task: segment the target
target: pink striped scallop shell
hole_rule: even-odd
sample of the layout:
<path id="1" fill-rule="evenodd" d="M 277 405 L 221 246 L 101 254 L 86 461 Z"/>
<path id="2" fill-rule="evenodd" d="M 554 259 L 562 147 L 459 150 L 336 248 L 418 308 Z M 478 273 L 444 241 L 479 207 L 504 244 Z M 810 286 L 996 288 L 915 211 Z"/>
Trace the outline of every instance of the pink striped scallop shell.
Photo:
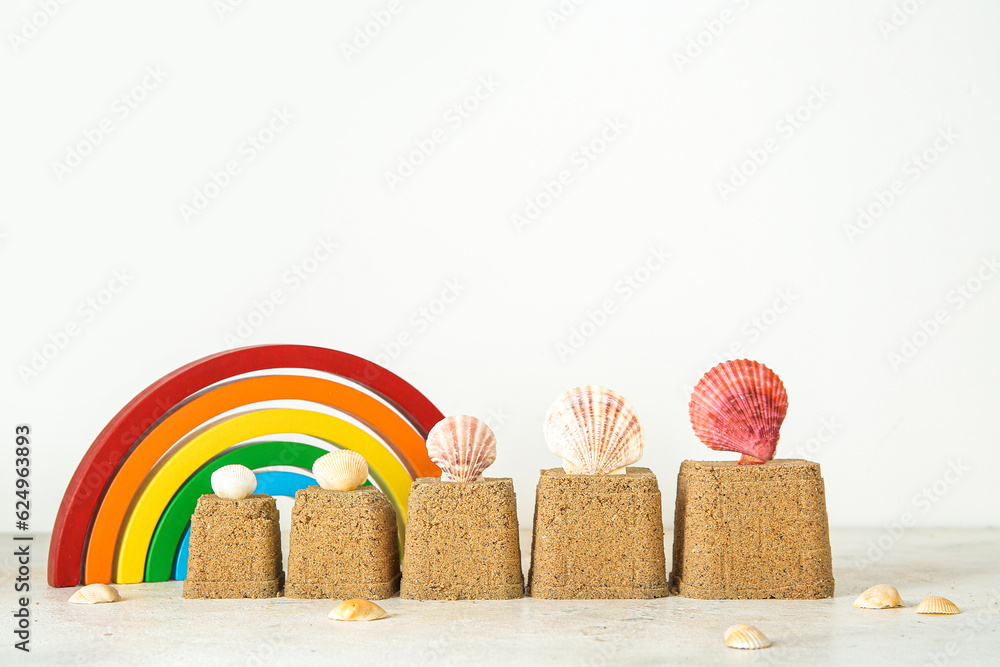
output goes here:
<path id="1" fill-rule="evenodd" d="M 779 377 L 764 365 L 756 361 L 743 359 L 729 361 L 718 364 L 703 376 L 695 388 L 689 406 L 690 419 L 696 435 L 705 445 L 714 450 L 741 452 L 740 464 L 759 464 L 773 459 L 781 425 L 786 415 L 788 403 L 786 391 Z"/>
<path id="2" fill-rule="evenodd" d="M 480 479 L 485 469 L 496 460 L 496 437 L 487 424 L 475 417 L 467 415 L 448 416 L 437 423 L 428 433 L 426 444 L 429 457 L 442 471 L 441 480 L 453 482 L 470 482 Z"/>

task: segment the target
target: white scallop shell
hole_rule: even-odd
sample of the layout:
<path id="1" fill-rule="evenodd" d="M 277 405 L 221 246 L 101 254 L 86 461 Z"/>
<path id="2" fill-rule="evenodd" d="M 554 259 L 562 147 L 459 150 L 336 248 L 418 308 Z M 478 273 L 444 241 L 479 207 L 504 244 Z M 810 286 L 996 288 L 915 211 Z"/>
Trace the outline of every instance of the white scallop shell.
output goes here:
<path id="1" fill-rule="evenodd" d="M 257 482 L 255 474 L 248 467 L 238 464 L 222 466 L 211 474 L 211 484 L 213 491 L 219 498 L 241 500 L 252 494 L 256 488 Z"/>
<path id="2" fill-rule="evenodd" d="M 928 596 L 917 606 L 916 613 L 921 614 L 957 614 L 961 613 L 960 609 L 954 603 L 947 599 L 939 596 Z"/>
<path id="3" fill-rule="evenodd" d="M 744 624 L 738 624 L 729 627 L 724 634 L 724 640 L 727 647 L 739 649 L 761 649 L 771 646 L 771 642 L 767 638 L 760 630 L 752 626 Z"/>
<path id="4" fill-rule="evenodd" d="M 90 584 L 79 589 L 70 597 L 68 601 L 75 604 L 96 604 L 101 603 L 116 602 L 121 599 L 117 590 L 112 586 L 105 584 Z"/>
<path id="5" fill-rule="evenodd" d="M 331 452 L 318 458 L 313 464 L 312 471 L 319 485 L 324 489 L 338 491 L 351 491 L 362 485 L 368 479 L 369 471 L 367 463 L 363 456 L 351 450 L 344 449 Z"/>
<path id="6" fill-rule="evenodd" d="M 874 609 L 882 609 L 903 606 L 903 602 L 897 589 L 891 585 L 885 584 L 881 584 L 870 587 L 866 590 L 854 601 L 853 606 L 857 608 Z"/>
<path id="7" fill-rule="evenodd" d="M 442 471 L 441 481 L 470 482 L 481 478 L 484 470 L 496 460 L 496 437 L 487 424 L 473 416 L 460 415 L 447 417 L 436 424 L 428 434 L 426 445 L 429 457 Z"/>
<path id="8" fill-rule="evenodd" d="M 564 460 L 563 468 L 567 474 L 624 474 L 626 467 L 641 459 L 644 444 L 642 428 L 634 409 L 623 396 L 607 388 L 592 385 L 572 389 L 559 396 L 547 412 L 544 430 L 546 443 L 551 451 Z"/>
<path id="9" fill-rule="evenodd" d="M 335 607 L 330 613 L 328 618 L 335 620 L 348 621 L 368 621 L 377 620 L 383 618 L 387 615 L 383 609 L 373 602 L 362 599 L 350 599 L 342 602 Z"/>

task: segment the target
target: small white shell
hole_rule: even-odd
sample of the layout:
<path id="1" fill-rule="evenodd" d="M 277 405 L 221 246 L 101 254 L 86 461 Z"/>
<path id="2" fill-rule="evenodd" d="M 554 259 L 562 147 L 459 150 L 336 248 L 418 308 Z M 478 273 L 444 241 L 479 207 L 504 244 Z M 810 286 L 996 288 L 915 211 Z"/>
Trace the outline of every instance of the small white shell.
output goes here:
<path id="1" fill-rule="evenodd" d="M 436 424 L 428 434 L 426 445 L 429 457 L 442 471 L 441 481 L 470 482 L 481 478 L 484 470 L 496 460 L 496 437 L 487 424 L 473 416 L 460 415 L 447 417 Z"/>
<path id="2" fill-rule="evenodd" d="M 575 388 L 559 396 L 547 412 L 544 430 L 546 443 L 551 451 L 564 460 L 563 468 L 567 474 L 624 474 L 626 466 L 633 464 L 641 458 L 643 450 L 643 430 L 633 407 L 623 396 L 607 388 L 593 385 Z"/>
<path id="3" fill-rule="evenodd" d="M 854 601 L 853 606 L 857 608 L 872 609 L 882 609 L 903 606 L 903 602 L 897 589 L 891 585 L 885 584 L 881 584 L 870 587 L 866 590 Z"/>
<path id="4" fill-rule="evenodd" d="M 921 614 L 957 614 L 961 613 L 960 609 L 954 603 L 947 599 L 939 596 L 928 596 L 917 606 L 916 613 Z"/>
<path id="5" fill-rule="evenodd" d="M 222 466 L 211 474 L 211 485 L 214 492 L 219 498 L 241 500 L 252 494 L 256 488 L 257 482 L 255 474 L 248 467 L 238 464 Z"/>
<path id="6" fill-rule="evenodd" d="M 350 599 L 342 602 L 335 607 L 330 613 L 328 617 L 333 620 L 350 621 L 368 621 L 377 620 L 386 617 L 386 612 L 376 604 L 370 601 L 362 599 Z"/>
<path id="7" fill-rule="evenodd" d="M 369 473 L 369 468 L 363 456 L 351 450 L 344 449 L 331 452 L 318 458 L 313 464 L 312 471 L 319 485 L 324 489 L 338 491 L 350 491 L 359 487 L 367 480 Z"/>
<path id="8" fill-rule="evenodd" d="M 75 604 L 96 604 L 101 603 L 116 602 L 121 599 L 117 590 L 112 586 L 105 584 L 90 584 L 79 589 L 70 597 L 68 601 Z"/>
<path id="9" fill-rule="evenodd" d="M 744 624 L 739 624 L 729 627 L 724 634 L 724 639 L 727 647 L 739 649 L 761 649 L 771 646 L 771 642 L 767 638 L 760 630 L 752 626 Z"/>

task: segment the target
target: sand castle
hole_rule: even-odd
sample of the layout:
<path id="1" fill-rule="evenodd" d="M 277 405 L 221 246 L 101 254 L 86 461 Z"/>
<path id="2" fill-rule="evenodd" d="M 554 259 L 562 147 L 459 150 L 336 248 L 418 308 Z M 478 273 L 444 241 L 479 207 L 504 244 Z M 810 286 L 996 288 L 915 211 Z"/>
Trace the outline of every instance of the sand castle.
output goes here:
<path id="1" fill-rule="evenodd" d="M 628 467 L 640 459 L 643 449 L 643 431 L 633 408 L 621 395 L 599 386 L 586 386 L 567 391 L 556 400 L 546 416 L 545 435 L 549 448 L 564 460 L 563 469 L 542 470 L 537 488 L 528 593 L 537 598 L 655 598 L 667 595 L 661 502 L 656 476 L 648 468 Z"/>
<path id="2" fill-rule="evenodd" d="M 338 450 L 319 458 L 312 468 L 319 485 L 296 491 L 291 523 L 288 572 L 284 595 L 291 598 L 372 599 L 388 599 L 398 590 L 400 574 L 396 513 L 385 495 L 374 486 L 360 486 L 368 478 L 368 467 L 363 457 L 351 450 Z"/>
<path id="3" fill-rule="evenodd" d="M 240 464 L 221 468 L 211 475 L 214 494 L 201 495 L 192 518 L 187 575 L 183 588 L 183 598 L 266 598 L 280 596 L 283 585 L 282 559 L 278 511 L 273 497 L 266 495 L 250 495 L 257 485 L 253 473 Z"/>
<path id="4" fill-rule="evenodd" d="M 789 401 L 782 382 L 769 368 L 755 361 L 739 360 L 718 364 L 703 377 L 694 390 L 689 407 L 692 425 L 698 438 L 711 449 L 741 453 L 739 462 L 712 462 L 684 461 L 680 467 L 676 497 L 671 590 L 682 596 L 707 599 L 760 598 L 814 599 L 833 596 L 834 584 L 824 486 L 818 464 L 800 459 L 772 460 Z"/>
<path id="5" fill-rule="evenodd" d="M 512 599 L 522 597 L 524 586 L 520 554 L 515 496 L 511 478 L 483 478 L 483 472 L 496 458 L 496 438 L 486 424 L 472 416 L 454 416 L 442 420 L 428 433 L 427 446 L 430 457 L 442 470 L 441 478 L 420 478 L 414 481 L 409 495 L 401 597 L 416 599 Z"/>

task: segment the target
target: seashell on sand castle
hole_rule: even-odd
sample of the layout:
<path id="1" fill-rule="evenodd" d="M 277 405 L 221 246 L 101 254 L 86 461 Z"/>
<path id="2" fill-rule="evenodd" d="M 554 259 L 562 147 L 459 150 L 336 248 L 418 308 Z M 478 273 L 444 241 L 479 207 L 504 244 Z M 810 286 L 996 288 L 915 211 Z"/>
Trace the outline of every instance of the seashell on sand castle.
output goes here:
<path id="1" fill-rule="evenodd" d="M 369 474 L 369 469 L 366 461 L 363 456 L 351 450 L 344 449 L 334 451 L 319 457 L 313 464 L 312 471 L 317 481 L 318 485 L 324 489 L 336 491 L 352 491 L 364 484 Z"/>
<path id="2" fill-rule="evenodd" d="M 238 464 L 222 466 L 211 474 L 211 484 L 213 491 L 219 498 L 237 500 L 244 499 L 255 491 L 257 484 L 256 476 L 248 467 Z"/>
<path id="3" fill-rule="evenodd" d="M 466 415 L 446 417 L 437 423 L 428 433 L 426 444 L 429 457 L 442 471 L 441 480 L 452 482 L 472 482 L 481 478 L 485 469 L 496 460 L 496 437 L 487 424 L 475 417 Z"/>
<path id="4" fill-rule="evenodd" d="M 642 457 L 644 443 L 643 430 L 633 407 L 625 398 L 613 390 L 594 385 L 573 388 L 559 396 L 547 412 L 544 428 L 545 440 L 550 450 L 562 459 L 564 471 L 568 474 L 624 474 L 626 467 L 638 461 Z"/>
<path id="5" fill-rule="evenodd" d="M 742 454 L 739 464 L 759 464 L 772 460 L 779 437 L 779 431 L 787 411 L 787 395 L 782 382 L 775 373 L 759 362 L 744 359 L 724 362 L 716 366 L 703 376 L 693 391 L 689 407 L 690 419 L 697 437 L 710 449 L 738 452 Z"/>

